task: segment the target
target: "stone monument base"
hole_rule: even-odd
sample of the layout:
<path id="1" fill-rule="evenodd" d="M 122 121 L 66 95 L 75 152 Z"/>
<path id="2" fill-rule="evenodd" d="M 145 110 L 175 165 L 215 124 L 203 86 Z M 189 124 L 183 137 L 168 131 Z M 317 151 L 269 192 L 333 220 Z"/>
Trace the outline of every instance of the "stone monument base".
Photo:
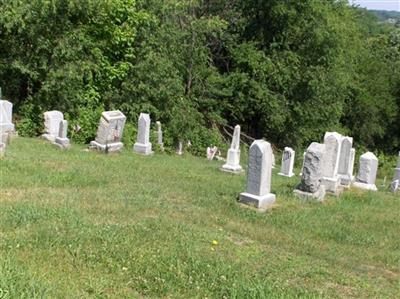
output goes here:
<path id="1" fill-rule="evenodd" d="M 345 176 L 341 176 L 339 182 L 341 186 L 346 188 L 350 188 L 352 182 L 352 178 L 349 176 L 343 175 Z"/>
<path id="2" fill-rule="evenodd" d="M 247 205 L 252 206 L 262 211 L 263 211 L 267 210 L 270 206 L 274 204 L 276 200 L 276 195 L 271 193 L 261 196 L 254 195 L 246 192 L 242 192 L 244 193 L 240 193 L 239 202 Z"/>
<path id="3" fill-rule="evenodd" d="M 153 154 L 152 148 L 152 144 L 151 143 L 145 144 L 139 143 L 135 143 L 133 147 L 133 151 L 139 154 L 145 155 L 149 155 Z"/>
<path id="4" fill-rule="evenodd" d="M 339 179 L 337 178 L 331 178 L 323 177 L 321 181 L 321 184 L 325 187 L 325 191 L 337 195 L 339 192 L 340 191 L 338 187 L 339 181 Z"/>
<path id="5" fill-rule="evenodd" d="M 15 127 L 14 124 L 10 123 L 0 123 L 0 132 L 2 132 L 6 133 L 11 132 L 11 133 L 15 131 Z"/>
<path id="6" fill-rule="evenodd" d="M 91 141 L 90 144 L 89 148 L 91 149 L 98 150 L 106 152 L 116 152 L 121 151 L 123 147 L 123 143 L 122 142 L 108 143 L 107 145 L 103 144 L 101 144 L 95 141 Z"/>
<path id="7" fill-rule="evenodd" d="M 49 141 L 54 143 L 56 138 L 54 135 L 48 134 L 43 134 L 42 137 L 43 138 Z"/>
<path id="8" fill-rule="evenodd" d="M 377 191 L 377 188 L 375 184 L 370 184 L 359 182 L 355 182 L 354 181 L 353 186 L 356 188 L 368 190 L 375 191 Z"/>
<path id="9" fill-rule="evenodd" d="M 297 189 L 296 189 L 292 192 L 299 198 L 306 201 L 316 201 L 320 202 L 324 201 L 326 192 L 325 193 L 325 188 L 324 186 L 320 186 L 320 187 L 317 191 L 313 193 L 307 192 Z"/>
<path id="10" fill-rule="evenodd" d="M 63 149 L 68 149 L 70 146 L 70 142 L 68 138 L 64 138 L 56 137 L 55 142 L 56 145 Z"/>
<path id="11" fill-rule="evenodd" d="M 241 166 L 239 165 L 231 165 L 226 163 L 219 169 L 222 171 L 231 173 L 235 174 L 239 174 L 243 173 L 243 170 Z"/>
<path id="12" fill-rule="evenodd" d="M 289 173 L 291 174 L 287 175 L 283 173 L 279 172 L 278 175 L 282 176 L 289 177 L 289 178 L 294 176 L 296 174 L 292 173 Z"/>

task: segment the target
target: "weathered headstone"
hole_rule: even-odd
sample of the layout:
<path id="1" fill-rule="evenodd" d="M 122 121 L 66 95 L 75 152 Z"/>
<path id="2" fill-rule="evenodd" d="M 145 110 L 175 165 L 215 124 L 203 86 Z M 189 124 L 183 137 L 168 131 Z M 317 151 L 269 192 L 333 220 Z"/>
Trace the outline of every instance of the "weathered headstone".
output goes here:
<path id="1" fill-rule="evenodd" d="M 306 152 L 303 152 L 303 160 L 301 170 L 299 174 L 299 176 L 302 176 L 302 170 L 304 166 L 304 163 Z"/>
<path id="2" fill-rule="evenodd" d="M 1 100 L 1 97 L 0 99 L 0 134 L 7 133 L 12 133 L 15 131 L 15 127 L 13 123 L 12 122 L 12 107 L 13 107 L 12 103 L 6 100 Z"/>
<path id="3" fill-rule="evenodd" d="M 162 151 L 164 150 L 163 139 L 163 134 L 161 124 L 162 123 L 158 121 L 156 122 L 157 128 L 157 143 Z"/>
<path id="4" fill-rule="evenodd" d="M 183 155 L 183 142 L 181 141 L 179 141 L 178 146 L 178 148 L 176 152 L 177 155 Z"/>
<path id="5" fill-rule="evenodd" d="M 342 137 L 339 133 L 335 132 L 326 132 L 325 137 L 324 135 L 325 152 L 323 164 L 323 174 L 322 183 L 325 187 L 325 191 L 337 194 L 339 190 L 338 186 L 339 182 L 339 178 L 338 173 L 340 153 L 341 153 Z"/>
<path id="6" fill-rule="evenodd" d="M 44 113 L 44 125 L 45 129 L 44 130 L 44 134 L 41 136 L 48 140 L 52 142 L 55 142 L 56 137 L 58 136 L 60 123 L 63 119 L 64 121 L 63 113 L 59 111 L 53 110 L 55 111 L 48 111 Z"/>
<path id="7" fill-rule="evenodd" d="M 350 176 L 351 174 L 351 182 L 355 181 L 354 180 L 354 171 L 355 155 L 355 150 L 353 147 L 350 152 L 349 170 L 349 172 Z"/>
<path id="8" fill-rule="evenodd" d="M 0 142 L 0 158 L 4 157 L 5 152 L 6 148 L 6 144 L 2 142 Z"/>
<path id="9" fill-rule="evenodd" d="M 340 184 L 346 187 L 350 187 L 351 181 L 352 181 L 351 164 L 352 146 L 353 142 L 353 138 L 352 137 L 344 136 L 346 137 L 342 137 L 342 141 L 340 154 L 339 156 L 338 175 L 340 179 Z"/>
<path id="10" fill-rule="evenodd" d="M 206 153 L 207 159 L 207 160 L 212 161 L 214 158 L 218 150 L 219 149 L 215 146 L 213 147 L 207 147 Z"/>
<path id="11" fill-rule="evenodd" d="M 124 114 L 118 110 L 113 111 L 106 111 L 102 113 L 99 124 L 95 140 L 90 142 L 90 148 L 106 152 L 115 152 L 119 151 L 123 148 L 123 144 L 121 141 L 125 124 L 126 118 Z"/>
<path id="12" fill-rule="evenodd" d="M 240 194 L 239 202 L 253 206 L 261 210 L 266 210 L 271 205 L 275 203 L 276 199 L 275 194 L 270 193 L 271 189 L 272 159 L 272 151 L 271 144 L 263 140 L 255 140 L 252 144 L 249 150 L 247 181 L 246 191 Z"/>
<path id="13" fill-rule="evenodd" d="M 360 157 L 359 171 L 356 178 L 356 182 L 352 185 L 355 187 L 374 191 L 377 191 L 377 188 L 375 184 L 376 177 L 378 166 L 378 160 L 376 156 L 371 152 L 367 152 Z"/>
<path id="14" fill-rule="evenodd" d="M 152 144 L 150 142 L 150 130 L 151 120 L 149 114 L 145 113 L 140 113 L 140 115 L 138 121 L 138 129 L 137 142 L 135 143 L 133 148 L 134 152 L 145 155 L 148 155 L 153 154 L 152 148 Z"/>
<path id="15" fill-rule="evenodd" d="M 67 120 L 61 120 L 59 126 L 59 133 L 55 140 L 56 145 L 57 145 L 61 148 L 66 149 L 70 147 L 70 142 L 68 138 L 67 137 L 68 124 Z"/>
<path id="16" fill-rule="evenodd" d="M 295 195 L 302 199 L 311 200 L 323 201 L 325 196 L 325 186 L 321 184 L 322 179 L 324 158 L 326 146 L 327 145 L 314 142 L 308 147 L 305 155 L 303 164 L 301 182 L 294 191 Z"/>
<path id="17" fill-rule="evenodd" d="M 399 190 L 400 178 L 400 151 L 399 154 L 396 169 L 395 167 L 395 172 L 391 186 L 391 192 L 395 192 Z"/>
<path id="18" fill-rule="evenodd" d="M 240 164 L 240 129 L 241 129 L 239 125 L 236 125 L 234 131 L 230 148 L 228 151 L 227 155 L 227 159 L 226 163 L 222 166 L 221 170 L 228 172 L 237 174 L 243 172 L 242 168 Z"/>
<path id="19" fill-rule="evenodd" d="M 282 158 L 281 171 L 277 174 L 283 176 L 290 177 L 294 176 L 293 169 L 294 166 L 295 152 L 292 148 L 286 146 L 282 155 Z"/>

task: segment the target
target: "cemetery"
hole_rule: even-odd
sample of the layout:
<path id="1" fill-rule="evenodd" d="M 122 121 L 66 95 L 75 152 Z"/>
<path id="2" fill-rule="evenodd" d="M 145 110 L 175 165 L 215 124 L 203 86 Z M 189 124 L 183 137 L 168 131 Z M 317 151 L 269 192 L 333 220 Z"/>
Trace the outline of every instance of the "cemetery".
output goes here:
<path id="1" fill-rule="evenodd" d="M 0 21 L 0 57 L 0 123 L 0 298 L 382 298 L 398 298 L 400 293 L 400 73 L 400 21 L 386 24 L 382 16 L 347 1 L 181 2 L 112 1 L 108 2 L 34 1 L 27 3 L 3 3 Z"/>

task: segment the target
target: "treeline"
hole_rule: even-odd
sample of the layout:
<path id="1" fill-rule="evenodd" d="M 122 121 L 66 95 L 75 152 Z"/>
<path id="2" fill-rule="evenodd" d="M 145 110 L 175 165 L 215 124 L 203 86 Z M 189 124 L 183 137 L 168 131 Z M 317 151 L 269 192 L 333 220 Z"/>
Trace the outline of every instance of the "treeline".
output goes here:
<path id="1" fill-rule="evenodd" d="M 38 135 L 42 129 L 42 112 L 56 109 L 64 112 L 72 127 L 78 125 L 83 129 L 70 132 L 75 142 L 89 142 L 94 136 L 102 110 L 120 109 L 132 124 L 136 123 L 139 112 L 149 112 L 153 120 L 162 121 L 167 145 L 175 145 L 178 140 L 191 140 L 193 151 L 204 153 L 205 146 L 222 143 L 223 126 L 241 124 L 244 132 L 256 138 L 264 137 L 278 146 L 300 147 L 321 139 L 325 131 L 336 131 L 353 136 L 357 145 L 392 153 L 400 148 L 400 32 L 398 28 L 385 26 L 365 10 L 350 7 L 347 0 L 263 0 L 189 0 L 0 0 L 0 83 L 6 96 L 14 103 L 17 127 L 22 135 Z M 134 125 L 128 125 L 126 135 L 134 137 Z"/>

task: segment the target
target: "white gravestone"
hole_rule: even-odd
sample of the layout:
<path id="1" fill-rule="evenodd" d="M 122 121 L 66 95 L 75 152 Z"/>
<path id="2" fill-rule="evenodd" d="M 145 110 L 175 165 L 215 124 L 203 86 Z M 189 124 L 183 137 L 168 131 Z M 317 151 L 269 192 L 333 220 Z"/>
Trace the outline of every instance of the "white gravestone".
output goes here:
<path id="1" fill-rule="evenodd" d="M 306 152 L 303 152 L 303 161 L 300 173 L 299 172 L 299 176 L 302 176 L 302 170 L 304 166 L 304 163 Z"/>
<path id="2" fill-rule="evenodd" d="M 6 144 L 2 142 L 0 142 L 0 158 L 4 157 L 5 152 L 6 148 Z"/>
<path id="3" fill-rule="evenodd" d="M 52 142 L 55 142 L 56 137 L 58 136 L 60 123 L 63 119 L 64 121 L 63 113 L 59 111 L 53 110 L 55 111 L 48 111 L 44 113 L 44 134 L 41 136 L 48 140 Z"/>
<path id="4" fill-rule="evenodd" d="M 140 113 L 140 115 L 138 121 L 138 127 L 137 142 L 134 144 L 133 151 L 137 153 L 145 155 L 149 155 L 153 154 L 152 149 L 152 145 L 150 142 L 150 130 L 151 120 L 149 114 L 144 113 Z"/>
<path id="5" fill-rule="evenodd" d="M 353 137 L 349 137 L 345 136 L 347 137 L 342 137 L 342 141 L 340 154 L 339 156 L 338 175 L 340 179 L 340 184 L 346 187 L 350 187 L 351 181 L 352 181 L 351 164 L 352 147 L 353 143 Z"/>
<path id="6" fill-rule="evenodd" d="M 157 143 L 162 151 L 164 150 L 163 139 L 163 134 L 161 124 L 158 120 L 156 123 L 157 129 Z"/>
<path id="7" fill-rule="evenodd" d="M 343 136 L 336 132 L 326 132 L 325 137 L 324 135 L 325 152 L 323 164 L 323 174 L 322 183 L 325 187 L 326 191 L 337 194 L 339 190 L 338 188 L 339 180 L 338 172 L 342 141 Z"/>
<path id="8" fill-rule="evenodd" d="M 375 184 L 376 177 L 378 166 L 378 160 L 376 156 L 371 152 L 367 152 L 360 157 L 359 171 L 356 178 L 356 182 L 353 185 L 354 187 L 368 190 L 377 191 L 377 188 Z"/>
<path id="9" fill-rule="evenodd" d="M 218 151 L 218 149 L 215 145 L 214 147 L 207 147 L 206 153 L 207 159 L 207 160 L 211 161 L 213 160 L 215 156 Z"/>
<path id="10" fill-rule="evenodd" d="M 283 176 L 290 177 L 294 176 L 293 169 L 294 166 L 295 152 L 292 148 L 286 146 L 282 155 L 282 158 L 281 171 L 277 174 Z"/>
<path id="11" fill-rule="evenodd" d="M 302 173 L 301 182 L 298 186 L 294 191 L 295 195 L 302 199 L 308 200 L 312 200 L 323 201 L 325 196 L 325 186 L 321 184 L 322 179 L 324 158 L 326 146 L 327 145 L 313 142 L 308 148 L 304 158 Z"/>
<path id="12" fill-rule="evenodd" d="M 349 170 L 349 172 L 350 176 L 351 174 L 351 182 L 355 181 L 354 180 L 354 171 L 355 155 L 355 150 L 353 147 L 350 152 Z"/>
<path id="13" fill-rule="evenodd" d="M 246 191 L 240 194 L 239 202 L 253 206 L 261 210 L 266 210 L 271 205 L 275 203 L 276 199 L 275 194 L 270 193 L 271 189 L 272 159 L 272 151 L 271 144 L 263 140 L 255 140 L 252 144 L 249 150 L 247 181 Z"/>
<path id="14" fill-rule="evenodd" d="M 235 127 L 233 136 L 230 148 L 228 151 L 227 155 L 227 159 L 226 163 L 222 166 L 221 170 L 232 173 L 240 173 L 243 171 L 241 166 L 240 163 L 240 129 L 241 129 L 239 125 L 236 125 Z"/>
<path id="15" fill-rule="evenodd" d="M 183 142 L 181 141 L 179 141 L 178 146 L 178 148 L 176 152 L 177 155 L 183 155 Z"/>
<path id="16" fill-rule="evenodd" d="M 15 127 L 13 123 L 12 122 L 12 108 L 13 106 L 11 102 L 4 100 L 0 100 L 0 134 L 12 133 L 15 131 Z"/>
<path id="17" fill-rule="evenodd" d="M 399 190 L 400 178 L 400 151 L 399 154 L 396 169 L 395 167 L 395 172 L 393 180 L 391 186 L 391 191 L 394 192 L 398 191 Z"/>
<path id="18" fill-rule="evenodd" d="M 68 138 L 67 137 L 68 124 L 67 120 L 62 120 L 59 125 L 59 133 L 55 140 L 56 145 L 57 145 L 61 148 L 66 149 L 70 147 L 70 142 Z"/>
<path id="19" fill-rule="evenodd" d="M 123 148 L 123 144 L 121 141 L 126 120 L 125 116 L 119 109 L 114 111 L 106 111 L 102 113 L 99 124 L 95 140 L 90 142 L 90 148 L 106 152 L 115 152 L 119 151 Z"/>

